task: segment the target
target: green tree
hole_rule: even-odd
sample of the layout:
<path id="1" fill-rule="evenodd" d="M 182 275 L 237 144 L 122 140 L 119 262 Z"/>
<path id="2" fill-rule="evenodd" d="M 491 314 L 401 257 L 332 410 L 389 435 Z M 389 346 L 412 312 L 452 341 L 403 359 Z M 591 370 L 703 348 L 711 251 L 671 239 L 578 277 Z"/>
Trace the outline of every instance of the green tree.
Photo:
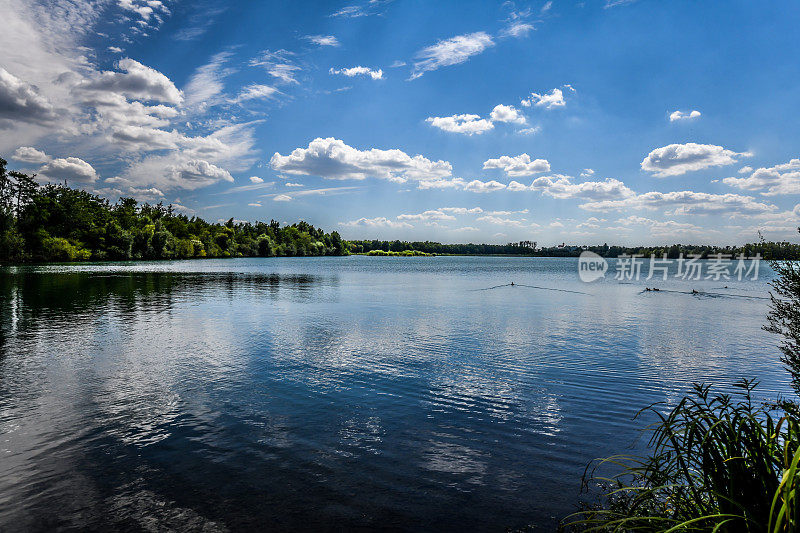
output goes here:
<path id="1" fill-rule="evenodd" d="M 109 259 L 125 260 L 131 258 L 134 239 L 133 235 L 129 232 L 123 229 L 117 221 L 113 220 L 107 223 L 105 229 L 105 251 Z"/>
<path id="2" fill-rule="evenodd" d="M 764 329 L 780 335 L 782 339 L 780 349 L 783 355 L 782 360 L 791 374 L 793 387 L 796 393 L 800 396 L 800 266 L 793 262 L 787 261 L 772 261 L 771 266 L 778 275 L 771 283 L 774 291 L 771 295 L 771 308 L 767 316 L 768 322 Z"/>
<path id="3" fill-rule="evenodd" d="M 175 247 L 175 241 L 174 237 L 164 226 L 161 220 L 158 220 L 155 225 L 153 236 L 151 240 L 153 250 L 155 258 L 160 259 L 166 259 L 174 257 Z"/>

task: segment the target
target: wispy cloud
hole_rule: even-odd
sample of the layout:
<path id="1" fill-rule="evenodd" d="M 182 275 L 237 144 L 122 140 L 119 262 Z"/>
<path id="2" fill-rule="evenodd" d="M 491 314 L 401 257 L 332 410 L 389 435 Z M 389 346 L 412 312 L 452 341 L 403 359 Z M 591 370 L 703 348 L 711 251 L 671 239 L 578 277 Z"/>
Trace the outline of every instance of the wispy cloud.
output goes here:
<path id="1" fill-rule="evenodd" d="M 231 101 L 234 103 L 240 103 L 252 100 L 260 100 L 273 98 L 280 93 L 275 87 L 259 84 L 251 84 L 241 89 L 236 98 Z"/>
<path id="2" fill-rule="evenodd" d="M 232 51 L 223 51 L 212 56 L 208 63 L 196 69 L 184 88 L 186 106 L 197 111 L 202 111 L 223 101 L 222 95 L 224 91 L 224 81 L 226 77 L 235 72 L 235 69 L 226 66 L 227 62 L 234 56 Z"/>
<path id="3" fill-rule="evenodd" d="M 515 21 L 510 23 L 507 27 L 500 31 L 500 35 L 504 37 L 512 37 L 519 38 L 526 37 L 531 31 L 535 30 L 535 26 L 529 22 L 521 21 Z"/>
<path id="4" fill-rule="evenodd" d="M 386 6 L 394 0 L 370 0 L 365 3 L 346 6 L 330 14 L 329 17 L 356 18 L 383 14 L 385 6 Z"/>
<path id="5" fill-rule="evenodd" d="M 535 29 L 534 22 L 541 22 L 530 20 L 532 13 L 531 8 L 520 10 L 514 9 L 513 2 L 507 2 L 503 4 L 512 7 L 509 16 L 506 21 L 507 25 L 498 33 L 499 37 L 507 37 L 522 38 L 527 37 L 529 33 Z M 541 13 L 544 14 L 550 9 L 552 2 L 547 2 L 543 7 Z"/>
<path id="6" fill-rule="evenodd" d="M 276 182 L 266 182 L 262 181 L 252 182 L 252 178 L 250 178 L 251 184 L 232 187 L 223 191 L 217 194 L 234 194 L 236 193 L 253 191 L 270 188 L 274 186 Z"/>
<path id="7" fill-rule="evenodd" d="M 471 57 L 480 53 L 495 45 L 492 37 L 483 31 L 461 35 L 440 41 L 433 45 L 422 49 L 416 55 L 416 60 L 413 66 L 411 80 L 421 77 L 426 72 L 433 71 L 445 66 L 455 65 L 466 62 Z"/>
<path id="8" fill-rule="evenodd" d="M 261 52 L 254 58 L 249 61 L 249 66 L 254 66 L 263 67 L 267 72 L 281 83 L 290 84 L 295 84 L 299 83 L 296 77 L 298 72 L 303 69 L 295 61 L 295 53 L 282 49 L 274 51 L 266 50 Z"/>
<path id="9" fill-rule="evenodd" d="M 328 196 L 344 194 L 360 188 L 355 186 L 343 186 L 341 187 L 320 188 L 295 191 L 291 191 L 290 195 L 285 193 L 278 193 L 263 195 L 261 196 L 264 197 L 271 198 L 276 201 L 289 201 L 295 198 L 307 196 Z"/>
<path id="10" fill-rule="evenodd" d="M 338 40 L 335 36 L 329 35 L 307 35 L 305 39 L 321 47 L 337 47 L 341 45 Z"/>
<path id="11" fill-rule="evenodd" d="M 190 41 L 198 38 L 207 32 L 210 27 L 214 24 L 218 16 L 222 14 L 228 8 L 214 3 L 206 2 L 204 3 L 194 4 L 196 12 L 189 17 L 189 24 L 174 34 L 175 39 L 182 41 Z"/>

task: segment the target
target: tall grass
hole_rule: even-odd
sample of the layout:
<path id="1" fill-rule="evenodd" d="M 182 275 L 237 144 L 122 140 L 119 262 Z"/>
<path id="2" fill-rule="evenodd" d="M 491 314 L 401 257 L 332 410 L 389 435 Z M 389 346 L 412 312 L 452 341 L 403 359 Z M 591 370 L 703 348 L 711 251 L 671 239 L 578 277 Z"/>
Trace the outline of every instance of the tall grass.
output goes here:
<path id="1" fill-rule="evenodd" d="M 656 405 L 645 410 L 659 418 L 651 428 L 651 454 L 644 459 L 616 456 L 601 460 L 590 466 L 584 477 L 584 489 L 598 494 L 597 500 L 563 522 L 564 529 L 603 531 L 682 531 L 773 532 L 794 531 L 797 526 L 798 501 L 794 493 L 800 484 L 800 475 L 796 475 L 800 454 L 800 427 L 797 406 L 786 401 L 774 406 L 753 401 L 754 382 L 740 382 L 736 395 L 711 394 L 709 387 L 696 385 L 692 394 L 683 398 L 669 413 L 663 413 Z M 617 471 L 609 477 L 602 477 L 600 473 L 610 467 Z"/>

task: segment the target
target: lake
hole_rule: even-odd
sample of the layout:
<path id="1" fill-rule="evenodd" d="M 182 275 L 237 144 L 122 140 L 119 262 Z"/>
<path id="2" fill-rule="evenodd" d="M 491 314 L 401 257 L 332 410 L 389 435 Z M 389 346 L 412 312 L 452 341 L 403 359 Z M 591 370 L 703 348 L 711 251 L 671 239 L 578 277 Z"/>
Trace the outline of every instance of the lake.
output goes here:
<path id="1" fill-rule="evenodd" d="M 353 256 L 320 258 L 276 258 L 9 267 L 0 270 L 0 530 L 104 529 L 129 530 L 351 530 L 355 528 L 500 531 L 532 524 L 551 531 L 560 517 L 576 509 L 584 467 L 595 457 L 642 451 L 644 420 L 631 420 L 638 410 L 654 402 L 674 402 L 698 380 L 728 391 L 740 377 L 760 379 L 764 398 L 791 391 L 774 336 L 762 331 L 772 270 L 762 263 L 757 281 L 616 281 L 610 276 L 590 284 L 578 280 L 577 259 L 493 257 L 390 258 Z M 645 285 L 676 291 L 644 292 Z M 714 294 L 687 294 L 693 289 Z"/>

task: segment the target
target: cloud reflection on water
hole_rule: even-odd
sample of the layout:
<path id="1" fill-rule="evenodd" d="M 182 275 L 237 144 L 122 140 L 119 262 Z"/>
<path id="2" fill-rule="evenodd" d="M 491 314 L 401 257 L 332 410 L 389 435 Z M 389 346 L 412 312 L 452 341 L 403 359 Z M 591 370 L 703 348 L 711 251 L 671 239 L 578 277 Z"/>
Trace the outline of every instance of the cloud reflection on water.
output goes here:
<path id="1" fill-rule="evenodd" d="M 243 529 L 265 524 L 305 527 L 335 523 L 356 527 L 396 524 L 480 528 L 501 523 L 515 528 L 568 510 L 579 488 L 578 479 L 587 460 L 619 449 L 618 442 L 634 444 L 638 432 L 629 417 L 645 404 L 674 397 L 700 376 L 715 382 L 743 372 L 760 373 L 775 390 L 785 386 L 775 352 L 769 354 L 760 328 L 764 303 L 642 296 L 638 287 L 612 284 L 580 285 L 571 262 L 509 258 L 428 258 L 378 262 L 356 257 L 285 260 L 241 260 L 35 268 L 0 272 L 0 506 L 0 524 L 24 515 L 44 520 L 62 509 L 68 523 L 86 527 L 107 525 L 108 509 L 140 526 L 151 512 L 168 524 Z M 591 294 L 580 295 L 507 287 L 490 291 L 473 291 L 508 282 L 578 288 Z"/>

